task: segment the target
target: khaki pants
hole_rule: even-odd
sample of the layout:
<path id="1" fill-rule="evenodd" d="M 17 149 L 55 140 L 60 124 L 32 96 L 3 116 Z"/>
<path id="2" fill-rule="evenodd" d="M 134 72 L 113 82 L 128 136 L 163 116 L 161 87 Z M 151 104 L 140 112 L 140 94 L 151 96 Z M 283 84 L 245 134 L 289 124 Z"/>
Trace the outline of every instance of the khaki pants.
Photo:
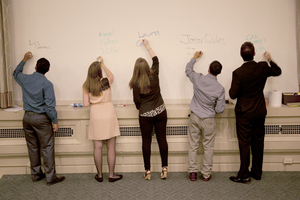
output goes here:
<path id="1" fill-rule="evenodd" d="M 188 157 L 188 171 L 189 173 L 194 172 L 198 172 L 197 152 L 198 150 L 200 139 L 202 139 L 203 146 L 204 152 L 203 159 L 203 163 L 201 169 L 201 174 L 202 172 L 204 178 L 208 178 L 211 174 L 212 173 L 213 159 L 213 153 L 214 145 L 216 130 L 216 123 L 214 118 L 206 118 L 202 119 L 193 113 L 191 113 L 189 122 L 188 133 L 189 148 Z"/>

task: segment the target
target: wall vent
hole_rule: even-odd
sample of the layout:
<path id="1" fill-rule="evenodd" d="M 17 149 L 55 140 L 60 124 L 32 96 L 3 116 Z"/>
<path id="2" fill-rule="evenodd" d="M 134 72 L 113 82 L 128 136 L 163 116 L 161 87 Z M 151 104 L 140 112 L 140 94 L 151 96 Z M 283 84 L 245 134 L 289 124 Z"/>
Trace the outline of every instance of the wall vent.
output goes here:
<path id="1" fill-rule="evenodd" d="M 281 125 L 282 131 L 281 129 L 281 134 L 300 134 L 300 125 Z"/>
<path id="2" fill-rule="evenodd" d="M 25 135 L 23 129 L 0 129 L 0 138 L 25 138 Z M 72 137 L 74 133 L 73 129 L 69 127 L 65 127 L 67 128 L 58 128 L 60 129 L 56 132 L 55 133 L 55 137 Z"/>
<path id="3" fill-rule="evenodd" d="M 275 134 L 273 135 L 280 134 L 281 130 L 281 129 L 280 125 L 265 125 L 265 134 L 269 134 L 271 135 Z"/>
<path id="4" fill-rule="evenodd" d="M 295 135 L 300 134 L 300 125 L 265 125 L 265 133 L 268 134 L 278 134 L 291 135 Z"/>
<path id="5" fill-rule="evenodd" d="M 23 138 L 25 137 L 23 129 L 0 129 L 0 138 Z"/>
<path id="6" fill-rule="evenodd" d="M 187 135 L 187 126 L 167 126 L 166 134 L 169 135 Z M 140 127 L 120 127 L 121 136 L 141 136 L 141 134 Z M 155 128 L 153 127 L 152 135 L 156 134 L 155 133 Z"/>
<path id="7" fill-rule="evenodd" d="M 300 135 L 300 125 L 265 125 L 265 131 L 266 135 Z M 25 137 L 23 129 L 0 129 L 0 138 L 23 138 Z M 168 136 L 175 135 L 187 135 L 187 132 L 188 126 L 167 126 L 167 134 Z M 139 126 L 137 127 L 120 127 L 121 136 L 141 136 L 140 128 Z M 63 128 L 59 128 L 59 130 L 55 133 L 55 137 L 71 137 L 75 134 L 73 128 L 69 127 L 65 127 Z M 152 136 L 153 135 L 155 134 L 155 129 L 153 128 Z"/>

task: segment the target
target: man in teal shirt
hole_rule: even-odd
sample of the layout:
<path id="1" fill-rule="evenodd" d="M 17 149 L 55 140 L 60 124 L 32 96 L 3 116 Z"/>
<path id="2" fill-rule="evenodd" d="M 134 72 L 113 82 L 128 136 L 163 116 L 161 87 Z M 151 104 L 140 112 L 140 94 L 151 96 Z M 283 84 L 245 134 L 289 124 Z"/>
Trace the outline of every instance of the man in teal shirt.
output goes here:
<path id="1" fill-rule="evenodd" d="M 47 184 L 50 185 L 63 181 L 66 177 L 57 177 L 55 168 L 54 145 L 54 131 L 57 131 L 59 127 L 58 125 L 57 114 L 55 107 L 56 104 L 53 84 L 43 75 L 49 71 L 50 65 L 49 61 L 44 58 L 38 59 L 35 69 L 37 71 L 30 75 L 22 73 L 25 62 L 33 57 L 32 52 L 27 52 L 22 60 L 16 68 L 13 75 L 17 83 L 21 86 L 23 94 L 23 107 L 25 111 L 23 119 L 23 127 L 27 144 L 31 166 L 32 180 L 35 182 L 41 180 L 46 177 Z M 43 154 L 45 174 L 41 168 L 41 153 Z M 51 128 L 53 123 L 53 129 Z"/>

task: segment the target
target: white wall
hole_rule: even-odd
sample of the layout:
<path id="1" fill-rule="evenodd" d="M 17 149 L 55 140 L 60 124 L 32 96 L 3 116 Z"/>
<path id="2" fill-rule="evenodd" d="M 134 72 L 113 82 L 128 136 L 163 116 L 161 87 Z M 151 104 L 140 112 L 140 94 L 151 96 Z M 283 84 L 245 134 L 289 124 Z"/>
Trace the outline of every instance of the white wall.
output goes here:
<path id="1" fill-rule="evenodd" d="M 231 81 L 231 72 L 242 64 L 242 60 L 239 54 L 241 44 L 247 40 L 252 41 L 255 45 L 257 52 L 255 59 L 259 61 L 263 59 L 262 55 L 265 50 L 269 51 L 276 62 L 283 70 L 282 76 L 268 80 L 265 91 L 277 89 L 286 92 L 298 92 L 296 45 L 296 33 L 295 0 L 254 0 L 250 1 L 230 0 L 166 0 L 162 1 L 158 0 L 145 1 L 139 0 L 112 0 L 108 1 L 90 0 L 15 0 L 11 2 L 12 58 L 13 69 L 21 60 L 26 51 L 32 51 L 34 58 L 27 63 L 24 72 L 33 73 L 36 61 L 41 57 L 46 57 L 51 62 L 51 69 L 46 75 L 54 84 L 57 102 L 70 101 L 79 102 L 82 98 L 81 86 L 85 80 L 88 68 L 98 55 L 103 56 L 104 61 L 115 76 L 115 81 L 113 85 L 113 100 L 132 100 L 132 95 L 127 84 L 131 78 L 135 60 L 139 57 L 145 57 L 150 63 L 151 60 L 145 48 L 139 46 L 142 37 L 146 37 L 150 42 L 151 46 L 160 59 L 160 76 L 163 99 L 176 100 L 190 99 L 193 93 L 191 85 L 184 72 L 186 64 L 197 50 L 202 50 L 205 55 L 196 63 L 195 70 L 206 74 L 209 63 L 213 60 L 219 60 L 223 65 L 222 74 L 218 76 L 219 82 L 225 87 L 227 99 Z M 15 100 L 20 102 L 22 97 L 20 87 L 15 83 Z"/>

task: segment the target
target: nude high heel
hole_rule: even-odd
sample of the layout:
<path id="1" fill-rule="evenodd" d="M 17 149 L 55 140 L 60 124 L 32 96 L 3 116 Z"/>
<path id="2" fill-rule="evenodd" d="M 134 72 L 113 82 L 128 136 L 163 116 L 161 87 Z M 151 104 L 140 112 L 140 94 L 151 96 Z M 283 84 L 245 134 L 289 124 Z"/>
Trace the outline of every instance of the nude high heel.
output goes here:
<path id="1" fill-rule="evenodd" d="M 162 170 L 161 175 L 161 179 L 166 179 L 167 177 L 167 167 L 163 167 Z"/>
<path id="2" fill-rule="evenodd" d="M 144 176 L 145 180 L 150 180 L 151 178 L 151 171 L 150 170 L 146 170 Z"/>

